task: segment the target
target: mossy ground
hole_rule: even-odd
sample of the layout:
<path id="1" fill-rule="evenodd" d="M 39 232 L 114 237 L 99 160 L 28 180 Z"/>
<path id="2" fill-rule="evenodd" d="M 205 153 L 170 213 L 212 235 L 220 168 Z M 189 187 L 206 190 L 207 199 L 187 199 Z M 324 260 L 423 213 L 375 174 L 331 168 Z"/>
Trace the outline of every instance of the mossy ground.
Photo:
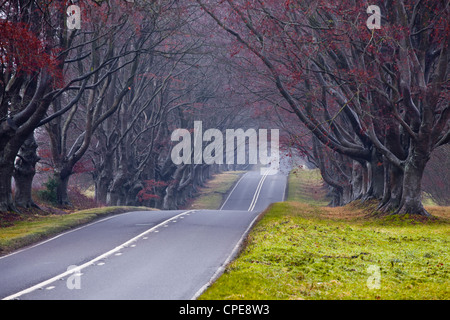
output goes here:
<path id="1" fill-rule="evenodd" d="M 407 216 L 391 216 L 381 217 L 373 215 L 373 205 L 356 203 L 338 208 L 325 207 L 326 199 L 311 198 L 320 187 L 320 179 L 316 179 L 314 188 L 310 187 L 300 193 L 291 186 L 296 184 L 313 183 L 312 172 L 302 170 L 290 177 L 288 201 L 274 204 L 266 211 L 263 217 L 249 234 L 246 245 L 237 259 L 228 266 L 223 274 L 199 299 L 207 299 L 368 299 L 440 299 L 445 300 L 450 298 L 450 207 L 426 207 L 436 218 L 424 219 Z M 379 279 L 379 283 L 374 282 L 375 277 Z M 300 201 L 305 198 L 310 201 Z"/>
<path id="2" fill-rule="evenodd" d="M 102 207 L 83 210 L 65 214 L 43 214 L 42 211 L 35 211 L 40 213 L 33 214 L 27 213 L 26 215 L 16 213 L 17 217 L 13 222 L 9 221 L 6 227 L 0 227 L 0 256 L 20 248 L 38 242 L 62 232 L 80 226 L 109 215 L 122 213 L 131 211 L 156 210 L 144 207 L 120 206 L 115 207 Z"/>
<path id="3" fill-rule="evenodd" d="M 61 207 L 55 206 L 43 201 L 39 201 L 39 205 L 42 209 L 21 209 L 21 213 L 15 212 L 4 213 L 0 215 L 0 255 L 4 255 L 19 248 L 38 242 L 65 231 L 113 214 L 117 214 L 130 211 L 149 210 L 155 210 L 155 209 L 144 207 L 121 206 L 115 207 L 93 207 L 97 204 L 92 199 L 93 194 L 83 194 L 78 189 L 70 194 L 73 204 L 69 207 Z M 214 177 L 206 183 L 205 187 L 200 189 L 199 194 L 189 203 L 189 208 L 196 209 L 215 209 L 219 208 L 226 195 L 242 174 L 240 171 L 231 171 L 214 175 Z M 35 200 L 39 198 L 35 191 Z"/>
<path id="4" fill-rule="evenodd" d="M 226 171 L 214 175 L 209 181 L 205 183 L 205 186 L 201 188 L 195 198 L 192 199 L 186 206 L 187 209 L 211 209 L 209 210 L 219 209 L 225 198 L 234 185 L 239 179 L 243 173 L 243 171 Z"/>

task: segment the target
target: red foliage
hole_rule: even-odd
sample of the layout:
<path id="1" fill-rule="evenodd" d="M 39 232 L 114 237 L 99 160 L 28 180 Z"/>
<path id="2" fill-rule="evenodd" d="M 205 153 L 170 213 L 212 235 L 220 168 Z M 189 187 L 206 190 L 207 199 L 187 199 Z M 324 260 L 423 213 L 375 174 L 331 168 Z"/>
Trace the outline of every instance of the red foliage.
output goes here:
<path id="1" fill-rule="evenodd" d="M 12 22 L 4 20 L 0 20 L 0 60 L 2 67 L 10 72 L 14 72 L 18 75 L 23 72 L 26 73 L 34 73 L 44 68 L 53 75 L 58 75 L 57 63 L 55 57 L 56 51 L 47 49 L 45 43 L 41 40 L 32 32 L 27 24 L 19 22 Z"/>
<path id="2" fill-rule="evenodd" d="M 154 199 L 159 199 L 159 197 L 156 193 L 157 188 L 165 187 L 169 184 L 168 183 L 163 181 L 157 181 L 153 179 L 149 180 L 144 180 L 145 185 L 143 189 L 137 195 L 139 202 L 143 202 L 147 200 Z"/>

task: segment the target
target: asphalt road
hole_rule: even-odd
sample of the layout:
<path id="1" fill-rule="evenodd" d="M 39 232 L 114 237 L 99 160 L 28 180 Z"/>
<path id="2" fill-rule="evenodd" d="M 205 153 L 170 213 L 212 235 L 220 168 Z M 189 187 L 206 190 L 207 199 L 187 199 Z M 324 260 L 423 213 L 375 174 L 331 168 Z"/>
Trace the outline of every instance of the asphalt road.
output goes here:
<path id="1" fill-rule="evenodd" d="M 110 217 L 60 235 L 41 243 L 0 258 L 0 297 L 4 299 L 84 299 L 195 299 L 222 271 L 225 265 L 232 259 L 245 235 L 260 212 L 271 203 L 284 200 L 286 176 L 282 174 L 272 175 L 261 175 L 260 170 L 245 173 L 230 193 L 220 210 L 170 211 L 145 211 L 131 212 Z"/>

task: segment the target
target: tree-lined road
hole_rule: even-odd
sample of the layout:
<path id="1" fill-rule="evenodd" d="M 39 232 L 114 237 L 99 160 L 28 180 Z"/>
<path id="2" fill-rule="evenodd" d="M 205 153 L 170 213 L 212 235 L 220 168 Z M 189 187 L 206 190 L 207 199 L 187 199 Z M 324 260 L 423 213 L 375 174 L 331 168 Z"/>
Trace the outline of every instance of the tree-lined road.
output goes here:
<path id="1" fill-rule="evenodd" d="M 259 213 L 271 203 L 284 200 L 286 176 L 282 174 L 272 175 L 261 175 L 260 171 L 251 171 L 243 175 L 230 193 L 220 210 L 160 211 L 144 211 L 132 212 L 111 217 L 63 234 L 34 246 L 0 258 L 0 297 L 8 299 L 195 299 L 221 271 L 237 251 L 240 243 Z M 79 268 L 70 270 L 71 265 Z"/>

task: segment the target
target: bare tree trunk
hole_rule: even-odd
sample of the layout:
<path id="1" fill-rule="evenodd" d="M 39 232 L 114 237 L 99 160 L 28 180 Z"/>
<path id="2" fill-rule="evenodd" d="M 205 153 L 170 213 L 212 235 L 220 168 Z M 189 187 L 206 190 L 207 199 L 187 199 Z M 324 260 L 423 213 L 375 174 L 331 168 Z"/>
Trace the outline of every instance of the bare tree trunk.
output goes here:
<path id="1" fill-rule="evenodd" d="M 38 146 L 34 138 L 34 134 L 31 134 L 24 142 L 19 150 L 18 157 L 15 164 L 15 169 L 13 175 L 14 177 L 16 190 L 14 199 L 16 206 L 28 208 L 34 207 L 39 208 L 34 202 L 32 198 L 32 184 L 35 173 L 35 165 L 41 159 L 37 156 L 36 151 Z"/>
<path id="2" fill-rule="evenodd" d="M 113 156 L 110 152 L 106 151 L 105 157 L 100 160 L 101 162 L 97 165 L 93 175 L 95 186 L 95 200 L 97 204 L 107 204 L 107 199 L 108 189 L 111 184 L 113 180 Z"/>
<path id="3" fill-rule="evenodd" d="M 364 169 L 359 162 L 353 160 L 352 171 L 351 190 L 352 194 L 351 198 L 352 202 L 354 200 L 360 199 L 363 195 L 364 187 L 364 182 L 365 182 L 363 178 L 364 172 L 363 174 Z"/>
<path id="4" fill-rule="evenodd" d="M 13 200 L 12 191 L 12 178 L 14 170 L 14 161 L 19 149 L 21 144 L 19 138 L 18 140 L 16 136 L 6 143 L 0 143 L 0 147 L 3 147 L 0 154 L 0 212 L 5 211 L 17 211 Z"/>
<path id="5" fill-rule="evenodd" d="M 403 170 L 387 162 L 385 164 L 385 185 L 383 198 L 378 207 L 378 210 L 387 213 L 393 212 L 399 208 L 402 194 L 403 182 Z"/>
<path id="6" fill-rule="evenodd" d="M 329 196 L 331 197 L 331 200 L 328 206 L 333 207 L 338 207 L 344 205 L 343 194 L 343 189 L 342 187 L 338 187 L 330 186 Z"/>
<path id="7" fill-rule="evenodd" d="M 102 205 L 107 203 L 107 195 L 109 183 L 112 179 L 111 180 L 107 178 L 103 175 L 103 172 L 100 173 L 101 177 L 95 178 L 95 200 L 97 204 L 101 204 Z"/>
<path id="8" fill-rule="evenodd" d="M 381 154 L 374 148 L 372 152 L 372 157 L 371 161 L 367 163 L 367 168 L 369 175 L 368 179 L 369 179 L 368 189 L 366 193 L 363 197 L 363 200 L 369 200 L 374 199 L 381 200 L 383 196 L 384 190 L 384 171 Z"/>
<path id="9" fill-rule="evenodd" d="M 113 181 L 111 185 L 108 190 L 107 197 L 107 204 L 110 205 L 115 206 L 120 205 L 122 204 L 124 199 L 123 196 L 123 188 L 127 181 L 127 173 L 122 170 L 124 169 L 120 168 L 119 167 L 119 172 L 117 172 Z"/>
<path id="10" fill-rule="evenodd" d="M 169 185 L 166 189 L 166 193 L 163 200 L 162 208 L 165 210 L 177 209 L 176 208 L 174 197 L 174 192 L 176 188 L 176 184 L 174 181 L 173 183 Z"/>
<path id="11" fill-rule="evenodd" d="M 64 169 L 60 171 L 56 171 L 55 176 L 57 180 L 57 200 L 58 204 L 63 205 L 71 205 L 70 200 L 68 194 L 68 185 L 71 174 L 71 170 L 64 168 Z"/>
<path id="12" fill-rule="evenodd" d="M 14 167 L 11 163 L 3 163 L 3 161 L 0 161 L 0 212 L 13 211 L 17 211 L 14 204 L 12 195 L 11 184 L 12 174 Z"/>
<path id="13" fill-rule="evenodd" d="M 414 152 L 414 149 L 410 154 L 410 156 L 405 166 L 403 184 L 402 196 L 400 206 L 396 213 L 401 214 L 415 214 L 427 216 L 430 216 L 423 206 L 421 200 L 421 185 L 423 174 L 428 158 L 421 152 Z"/>
<path id="14" fill-rule="evenodd" d="M 163 209 L 166 210 L 170 210 L 177 209 L 177 203 L 176 196 L 177 196 L 176 192 L 180 184 L 180 183 L 183 173 L 185 165 L 181 165 L 176 168 L 173 178 L 173 181 L 167 186 L 165 195 L 163 201 Z"/>

